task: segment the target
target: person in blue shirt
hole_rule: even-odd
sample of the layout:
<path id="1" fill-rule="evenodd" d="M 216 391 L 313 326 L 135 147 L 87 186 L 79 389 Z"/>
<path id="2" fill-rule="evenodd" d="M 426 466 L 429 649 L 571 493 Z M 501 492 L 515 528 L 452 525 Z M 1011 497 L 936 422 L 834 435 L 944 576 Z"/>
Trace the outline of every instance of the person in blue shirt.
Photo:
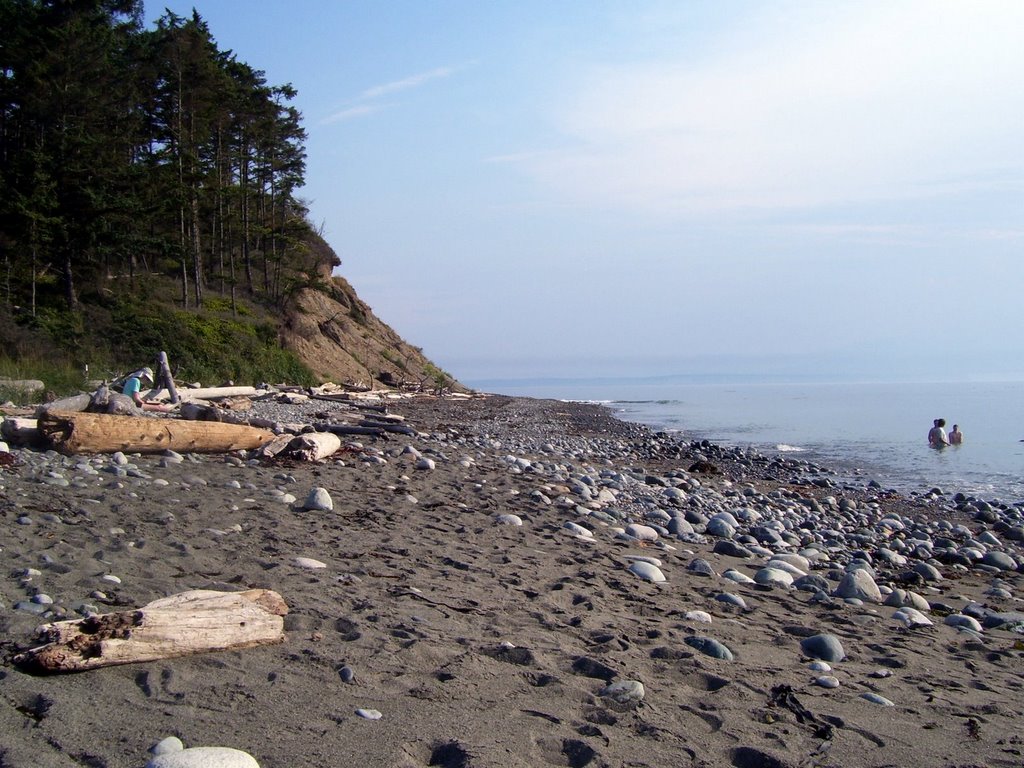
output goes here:
<path id="1" fill-rule="evenodd" d="M 143 383 L 146 383 L 147 387 L 152 388 L 154 381 L 153 370 L 147 366 L 130 375 L 123 386 L 122 393 L 131 398 L 137 407 L 141 409 L 145 408 L 146 401 L 142 398 L 141 393 Z"/>

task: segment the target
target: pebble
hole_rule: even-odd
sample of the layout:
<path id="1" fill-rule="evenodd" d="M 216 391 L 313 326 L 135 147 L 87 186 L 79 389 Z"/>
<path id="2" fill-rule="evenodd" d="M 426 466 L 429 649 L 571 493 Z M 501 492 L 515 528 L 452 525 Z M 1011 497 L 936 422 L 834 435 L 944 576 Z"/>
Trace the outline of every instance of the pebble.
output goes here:
<path id="1" fill-rule="evenodd" d="M 599 696 L 610 698 L 616 702 L 623 705 L 634 705 L 642 701 L 645 695 L 645 688 L 641 682 L 633 680 L 624 680 L 611 683 L 599 691 Z"/>
<path id="2" fill-rule="evenodd" d="M 876 693 L 864 693 L 859 696 L 861 698 L 872 703 L 884 706 L 891 707 L 895 706 L 894 702 Z"/>
<path id="3" fill-rule="evenodd" d="M 626 568 L 633 574 L 647 581 L 655 583 L 665 583 L 667 580 L 660 568 L 650 563 L 642 561 L 634 561 Z"/>
<path id="4" fill-rule="evenodd" d="M 523 520 L 518 515 L 505 513 L 496 515 L 494 519 L 496 524 L 501 525 L 517 527 L 521 527 L 523 524 Z"/>
<path id="5" fill-rule="evenodd" d="M 710 614 L 704 611 L 696 610 L 686 612 L 685 617 L 686 620 L 709 624 L 712 623 L 712 618 Z"/>
<path id="6" fill-rule="evenodd" d="M 319 511 L 333 511 L 333 501 L 328 491 L 321 487 L 315 487 L 308 494 L 302 508 L 306 510 Z"/>
<path id="7" fill-rule="evenodd" d="M 323 569 L 328 566 L 324 563 L 316 559 L 305 557 L 296 557 L 294 560 L 294 564 L 300 568 L 309 569 Z"/>
<path id="8" fill-rule="evenodd" d="M 845 652 L 839 638 L 834 635 L 825 633 L 808 637 L 801 641 L 801 651 L 810 658 L 823 660 L 827 662 L 841 662 L 846 656 Z"/>
<path id="9" fill-rule="evenodd" d="M 729 661 L 733 660 L 734 656 L 731 650 L 721 642 L 712 638 L 700 636 L 689 636 L 684 639 L 684 642 L 704 654 L 714 658 Z"/>
<path id="10" fill-rule="evenodd" d="M 894 613 L 892 618 L 902 623 L 909 628 L 920 626 L 932 626 L 933 622 L 919 610 L 909 606 L 905 606 L 900 608 Z"/>
<path id="11" fill-rule="evenodd" d="M 369 720 L 378 720 L 382 718 L 382 713 L 375 709 L 368 709 L 360 708 L 355 711 L 355 714 L 360 717 Z"/>
<path id="12" fill-rule="evenodd" d="M 250 754 L 235 749 L 223 747 L 195 747 L 186 749 L 164 753 L 154 757 L 146 763 L 146 768 L 259 768 L 258 762 Z"/>
<path id="13" fill-rule="evenodd" d="M 818 686 L 830 689 L 838 688 L 840 686 L 840 682 L 836 677 L 828 675 L 824 675 L 816 678 L 814 682 Z"/>

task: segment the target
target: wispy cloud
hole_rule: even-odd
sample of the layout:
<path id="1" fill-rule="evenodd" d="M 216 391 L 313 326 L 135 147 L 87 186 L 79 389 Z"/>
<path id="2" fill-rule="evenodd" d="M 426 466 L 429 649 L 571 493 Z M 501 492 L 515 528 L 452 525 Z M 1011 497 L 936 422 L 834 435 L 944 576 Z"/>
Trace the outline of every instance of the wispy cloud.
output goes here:
<path id="1" fill-rule="evenodd" d="M 449 77 L 455 72 L 454 68 L 448 67 L 440 67 L 394 81 L 372 87 L 362 92 L 360 99 L 369 100 L 377 99 L 385 95 L 418 87 L 433 80 Z"/>
<path id="2" fill-rule="evenodd" d="M 320 123 L 324 125 L 360 118 L 377 112 L 385 107 L 381 104 L 361 104 L 343 109 L 321 120 Z"/>
<path id="3" fill-rule="evenodd" d="M 420 87 L 429 82 L 451 76 L 457 69 L 450 67 L 440 67 L 397 80 L 371 87 L 365 90 L 347 106 L 321 120 L 319 124 L 324 125 L 365 117 L 387 109 L 393 104 L 380 102 L 383 97 Z"/>
<path id="4" fill-rule="evenodd" d="M 1024 176 L 1019 127 L 1024 117 L 1024 51 L 1018 33 L 1024 26 L 1024 3 L 1009 1 L 906 0 L 899 3 L 877 2 L 751 6 L 750 14 L 701 55 L 685 54 L 595 67 L 575 78 L 581 86 L 565 93 L 551 117 L 569 150 L 524 157 L 522 166 L 560 197 L 593 205 L 675 213 L 795 208 L 956 194 L 963 186 L 938 187 L 929 180 L 947 177 Z"/>

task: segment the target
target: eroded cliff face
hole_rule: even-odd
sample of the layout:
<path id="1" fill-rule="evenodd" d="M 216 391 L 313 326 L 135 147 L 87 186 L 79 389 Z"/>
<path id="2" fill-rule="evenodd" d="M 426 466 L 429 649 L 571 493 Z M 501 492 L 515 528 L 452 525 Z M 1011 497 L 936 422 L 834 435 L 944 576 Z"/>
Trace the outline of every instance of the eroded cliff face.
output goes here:
<path id="1" fill-rule="evenodd" d="M 442 387 L 462 392 L 465 388 L 429 361 L 420 350 L 404 341 L 393 329 L 376 317 L 344 278 L 330 275 L 330 266 L 325 264 L 320 270 L 320 287 L 300 289 L 292 297 L 282 320 L 281 339 L 283 346 L 296 354 L 323 380 L 342 384 L 375 388 L 405 386 L 434 390 Z"/>

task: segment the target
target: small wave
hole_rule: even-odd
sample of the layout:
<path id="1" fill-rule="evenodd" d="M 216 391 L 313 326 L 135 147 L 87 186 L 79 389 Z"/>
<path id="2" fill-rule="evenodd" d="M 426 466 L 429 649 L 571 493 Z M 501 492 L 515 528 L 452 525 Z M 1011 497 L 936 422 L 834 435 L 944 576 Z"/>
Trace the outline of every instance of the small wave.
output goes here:
<path id="1" fill-rule="evenodd" d="M 582 399 L 560 399 L 559 402 L 576 404 L 599 405 L 611 405 L 616 401 L 608 400 Z"/>
<path id="2" fill-rule="evenodd" d="M 776 450 L 780 452 L 805 452 L 807 449 L 801 447 L 784 444 L 777 444 L 775 447 Z"/>

